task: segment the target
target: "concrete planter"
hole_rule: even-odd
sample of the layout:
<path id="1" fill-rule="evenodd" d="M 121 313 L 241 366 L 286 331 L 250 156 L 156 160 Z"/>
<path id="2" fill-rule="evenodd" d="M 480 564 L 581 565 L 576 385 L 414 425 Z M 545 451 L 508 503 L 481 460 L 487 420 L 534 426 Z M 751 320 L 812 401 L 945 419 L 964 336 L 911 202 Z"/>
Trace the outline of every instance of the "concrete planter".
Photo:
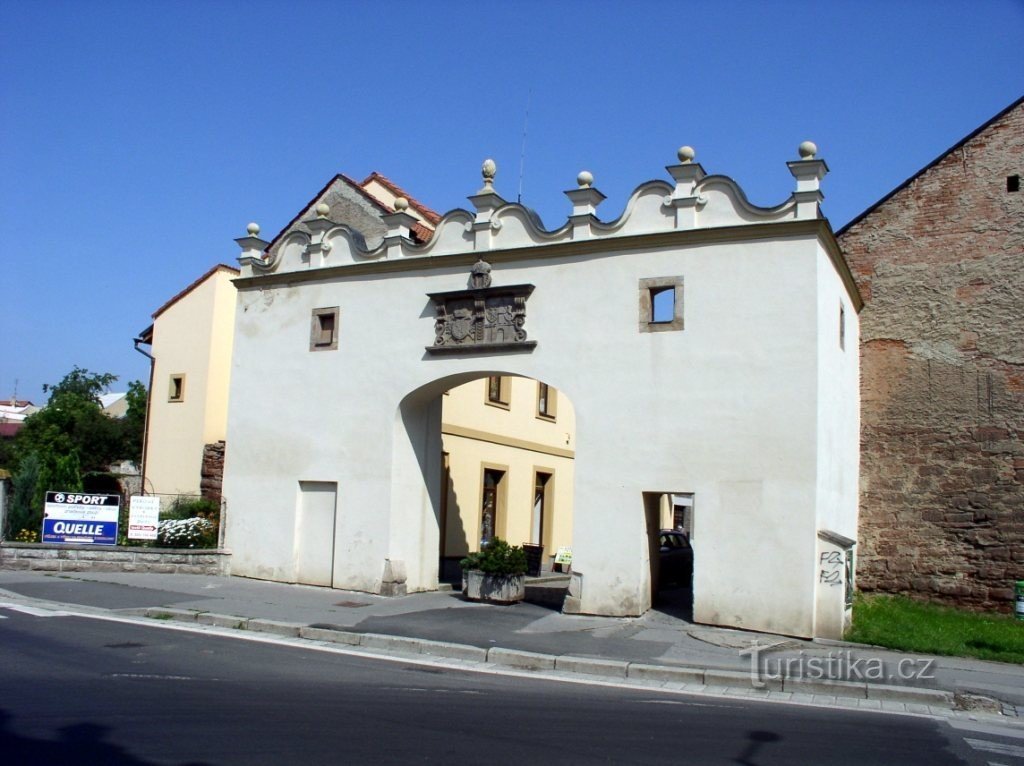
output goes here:
<path id="1" fill-rule="evenodd" d="M 525 575 L 490 575 L 478 570 L 471 570 L 463 573 L 463 591 L 466 598 L 472 601 L 501 604 L 509 604 L 522 601 L 525 597 Z"/>

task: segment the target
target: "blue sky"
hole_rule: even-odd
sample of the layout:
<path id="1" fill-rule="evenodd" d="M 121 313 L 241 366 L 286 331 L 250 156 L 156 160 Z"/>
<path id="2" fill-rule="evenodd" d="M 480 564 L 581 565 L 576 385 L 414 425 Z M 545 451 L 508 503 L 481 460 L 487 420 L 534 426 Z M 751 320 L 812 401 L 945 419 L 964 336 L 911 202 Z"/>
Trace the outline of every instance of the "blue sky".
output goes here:
<path id="1" fill-rule="evenodd" d="M 44 401 L 41 384 L 57 382 L 73 365 L 120 375 L 119 391 L 132 379 L 148 380 L 148 361 L 131 347 L 155 309 L 217 262 L 234 264 L 247 221 L 256 220 L 268 240 L 338 171 L 360 179 L 376 169 L 440 212 L 463 205 L 480 184 L 479 163 L 492 156 L 499 166 L 496 187 L 507 199 L 516 199 L 527 109 L 523 199 L 554 229 L 570 211 L 563 192 L 585 168 L 608 197 L 599 214 L 616 218 L 635 185 L 665 175 L 679 145 L 692 144 L 706 171 L 734 176 L 755 204 L 779 204 L 794 188 L 785 165 L 803 139 L 813 139 L 830 167 L 824 208 L 835 230 L 1024 93 L 1024 0 L 771 2 L 405 2 L 233 1 L 0 0 L 0 213 L 5 287 L 0 307 L 0 395 Z"/>

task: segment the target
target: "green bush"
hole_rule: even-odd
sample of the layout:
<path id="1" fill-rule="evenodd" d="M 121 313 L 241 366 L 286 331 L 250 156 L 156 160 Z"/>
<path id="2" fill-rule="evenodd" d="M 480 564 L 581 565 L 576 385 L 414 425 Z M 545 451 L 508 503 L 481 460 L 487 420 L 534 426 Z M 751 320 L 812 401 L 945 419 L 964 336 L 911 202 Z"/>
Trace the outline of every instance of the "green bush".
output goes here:
<path id="1" fill-rule="evenodd" d="M 521 575 L 527 572 L 527 561 L 524 549 L 520 546 L 512 546 L 501 538 L 495 537 L 478 552 L 471 553 L 460 561 L 460 565 L 463 570 L 478 570 L 491 575 Z"/>
<path id="2" fill-rule="evenodd" d="M 168 510 L 161 512 L 162 519 L 186 519 L 198 517 L 212 521 L 216 521 L 219 516 L 219 505 L 215 502 L 205 498 L 192 497 L 177 499 Z"/>

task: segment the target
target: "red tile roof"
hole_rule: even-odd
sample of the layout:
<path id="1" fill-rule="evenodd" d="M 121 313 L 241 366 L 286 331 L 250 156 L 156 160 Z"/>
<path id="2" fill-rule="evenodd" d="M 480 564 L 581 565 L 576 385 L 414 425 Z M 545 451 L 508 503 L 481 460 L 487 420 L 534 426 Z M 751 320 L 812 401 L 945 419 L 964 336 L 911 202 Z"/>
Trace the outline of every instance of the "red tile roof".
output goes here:
<path id="1" fill-rule="evenodd" d="M 394 208 L 378 198 L 362 186 L 346 176 L 342 175 L 341 177 L 355 188 L 365 197 L 385 212 L 390 214 L 395 212 Z M 411 226 L 411 232 L 416 240 L 420 242 L 428 242 L 433 234 L 433 229 L 418 221 Z M 409 207 L 413 206 L 411 199 Z"/>
<path id="2" fill-rule="evenodd" d="M 392 181 L 378 172 L 374 171 L 367 178 L 363 180 L 360 186 L 365 188 L 371 181 L 376 181 L 390 190 L 394 195 L 406 198 L 409 202 L 410 206 L 418 212 L 430 223 L 435 225 L 440 221 L 442 216 L 432 209 L 421 203 Z"/>

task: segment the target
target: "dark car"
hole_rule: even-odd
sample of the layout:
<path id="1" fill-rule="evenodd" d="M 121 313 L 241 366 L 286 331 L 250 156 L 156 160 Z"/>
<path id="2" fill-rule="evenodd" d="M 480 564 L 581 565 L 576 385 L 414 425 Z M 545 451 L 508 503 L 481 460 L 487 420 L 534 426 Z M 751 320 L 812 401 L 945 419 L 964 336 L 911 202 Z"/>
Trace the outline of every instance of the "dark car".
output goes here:
<path id="1" fill-rule="evenodd" d="M 687 586 L 691 585 L 693 566 L 693 551 L 688 538 L 684 532 L 677 530 L 661 530 L 659 534 L 660 553 L 659 586 L 674 585 Z"/>

